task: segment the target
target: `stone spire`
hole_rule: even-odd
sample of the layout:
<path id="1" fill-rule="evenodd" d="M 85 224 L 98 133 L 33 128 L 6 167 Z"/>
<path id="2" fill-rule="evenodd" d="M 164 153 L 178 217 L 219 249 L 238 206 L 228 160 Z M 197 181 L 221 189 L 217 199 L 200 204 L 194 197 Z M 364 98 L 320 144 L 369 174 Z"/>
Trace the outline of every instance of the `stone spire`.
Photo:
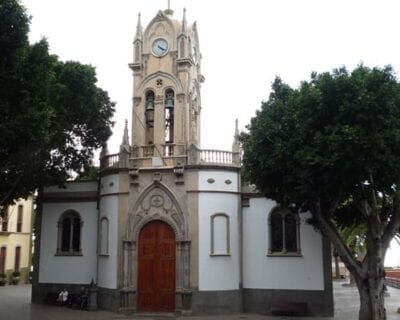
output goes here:
<path id="1" fill-rule="evenodd" d="M 120 148 L 127 147 L 129 151 L 129 148 L 130 144 L 129 143 L 128 124 L 128 122 L 129 121 L 125 120 L 125 124 L 123 136 L 121 146 L 122 147 Z"/>
<path id="2" fill-rule="evenodd" d="M 240 147 L 239 134 L 238 123 L 238 119 L 236 119 L 235 122 L 235 127 L 234 140 L 232 146 L 232 152 L 240 152 Z"/>
<path id="3" fill-rule="evenodd" d="M 141 23 L 141 13 L 138 13 L 138 20 L 136 28 L 136 31 L 135 40 L 142 40 L 143 34 L 143 29 Z"/>
<path id="4" fill-rule="evenodd" d="M 187 27 L 186 12 L 186 8 L 184 8 L 183 11 L 182 26 L 182 33 L 185 33 L 186 35 L 187 31 Z"/>

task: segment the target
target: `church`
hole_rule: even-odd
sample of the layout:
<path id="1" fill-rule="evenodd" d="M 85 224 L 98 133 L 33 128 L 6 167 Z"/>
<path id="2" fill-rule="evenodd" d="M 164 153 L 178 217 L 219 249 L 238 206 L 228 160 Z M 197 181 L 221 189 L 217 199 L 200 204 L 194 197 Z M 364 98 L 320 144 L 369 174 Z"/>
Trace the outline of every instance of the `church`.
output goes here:
<path id="1" fill-rule="evenodd" d="M 209 150 L 201 149 L 200 141 L 201 123 L 201 86 L 204 80 L 201 70 L 200 42 L 196 23 L 188 23 L 185 13 L 177 19 L 171 8 L 157 13 L 147 26 L 143 27 L 139 15 L 133 46 L 133 60 L 129 65 L 133 75 L 132 122 L 130 131 L 126 122 L 119 153 L 110 154 L 105 146 L 101 152 L 99 180 L 95 181 L 70 181 L 62 188 L 55 186 L 46 188 L 40 201 L 42 210 L 36 221 L 36 254 L 32 292 L 32 302 L 41 304 L 49 293 L 60 292 L 63 288 L 76 293 L 82 285 L 95 284 L 98 307 L 118 312 L 141 313 L 172 313 L 180 315 L 214 314 L 242 312 L 272 314 L 282 308 L 302 305 L 309 316 L 333 316 L 333 304 L 330 245 L 312 226 L 306 223 L 307 214 L 295 215 L 241 182 L 240 149 L 237 124 L 231 151 Z"/>

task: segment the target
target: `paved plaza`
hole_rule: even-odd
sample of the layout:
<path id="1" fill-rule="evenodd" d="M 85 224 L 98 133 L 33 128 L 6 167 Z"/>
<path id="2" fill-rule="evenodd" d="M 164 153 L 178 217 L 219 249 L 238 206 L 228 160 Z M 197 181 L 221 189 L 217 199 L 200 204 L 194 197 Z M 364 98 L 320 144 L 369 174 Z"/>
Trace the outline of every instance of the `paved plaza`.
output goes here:
<path id="1" fill-rule="evenodd" d="M 30 302 L 31 285 L 21 285 L 17 286 L 8 286 L 0 287 L 0 320 L 102 320 L 125 319 L 146 320 L 175 319 L 175 317 L 162 316 L 128 316 L 121 314 L 103 311 L 90 312 L 55 306 L 33 305 Z M 197 320 L 226 320 L 230 319 L 235 320 L 288 320 L 292 319 L 315 320 L 356 320 L 359 304 L 357 290 L 354 288 L 342 286 L 342 282 L 334 282 L 335 306 L 335 318 L 311 318 L 273 317 L 250 314 L 242 314 L 219 316 L 185 317 L 180 319 Z M 400 289 L 389 288 L 390 296 L 386 298 L 386 305 L 388 320 L 400 320 L 400 314 L 396 312 L 400 305 Z"/>

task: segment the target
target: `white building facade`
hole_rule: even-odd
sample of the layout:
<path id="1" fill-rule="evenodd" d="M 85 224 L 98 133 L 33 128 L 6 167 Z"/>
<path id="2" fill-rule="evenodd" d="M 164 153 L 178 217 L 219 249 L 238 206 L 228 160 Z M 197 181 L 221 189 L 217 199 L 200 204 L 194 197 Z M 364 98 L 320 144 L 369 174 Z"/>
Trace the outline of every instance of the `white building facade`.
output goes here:
<path id="1" fill-rule="evenodd" d="M 65 189 L 50 187 L 43 192 L 42 213 L 37 220 L 38 238 L 38 251 L 33 288 L 33 302 L 42 302 L 48 293 L 59 291 L 65 286 L 72 291 L 93 281 L 98 287 L 98 306 L 115 311 L 144 312 L 172 312 L 183 315 L 208 313 L 251 312 L 270 314 L 287 304 L 290 308 L 302 307 L 308 315 L 333 315 L 333 305 L 329 243 L 306 222 L 306 216 L 293 214 L 247 187 L 242 186 L 240 176 L 240 149 L 237 129 L 232 151 L 202 150 L 200 144 L 201 83 L 205 80 L 201 73 L 201 56 L 196 23 L 190 24 L 186 21 L 185 12 L 180 20 L 174 18 L 172 9 L 158 12 L 144 30 L 139 18 L 135 37 L 133 62 L 129 66 L 133 73 L 133 96 L 131 140 L 126 125 L 119 154 L 108 154 L 106 147 L 102 150 L 99 182 L 68 182 Z"/>

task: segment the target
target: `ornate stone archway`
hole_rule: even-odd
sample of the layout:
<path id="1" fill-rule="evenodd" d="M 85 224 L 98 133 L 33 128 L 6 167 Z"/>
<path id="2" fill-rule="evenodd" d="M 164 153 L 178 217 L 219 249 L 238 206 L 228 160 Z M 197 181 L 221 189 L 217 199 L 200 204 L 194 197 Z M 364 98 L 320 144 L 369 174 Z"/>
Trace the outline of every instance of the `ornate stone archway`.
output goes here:
<path id="1" fill-rule="evenodd" d="M 176 286 L 175 311 L 184 313 L 190 311 L 191 292 L 190 287 L 190 242 L 187 238 L 188 232 L 188 228 L 187 219 L 181 208 L 177 199 L 171 190 L 162 183 L 156 181 L 142 191 L 136 202 L 132 204 L 128 214 L 128 222 L 126 228 L 126 234 L 123 244 L 123 287 L 121 291 L 122 309 L 136 311 L 136 300 L 138 269 L 137 261 L 138 257 L 137 247 L 137 243 L 140 231 L 149 222 L 155 220 L 159 220 L 164 222 L 172 228 L 175 234 L 176 244 Z"/>

